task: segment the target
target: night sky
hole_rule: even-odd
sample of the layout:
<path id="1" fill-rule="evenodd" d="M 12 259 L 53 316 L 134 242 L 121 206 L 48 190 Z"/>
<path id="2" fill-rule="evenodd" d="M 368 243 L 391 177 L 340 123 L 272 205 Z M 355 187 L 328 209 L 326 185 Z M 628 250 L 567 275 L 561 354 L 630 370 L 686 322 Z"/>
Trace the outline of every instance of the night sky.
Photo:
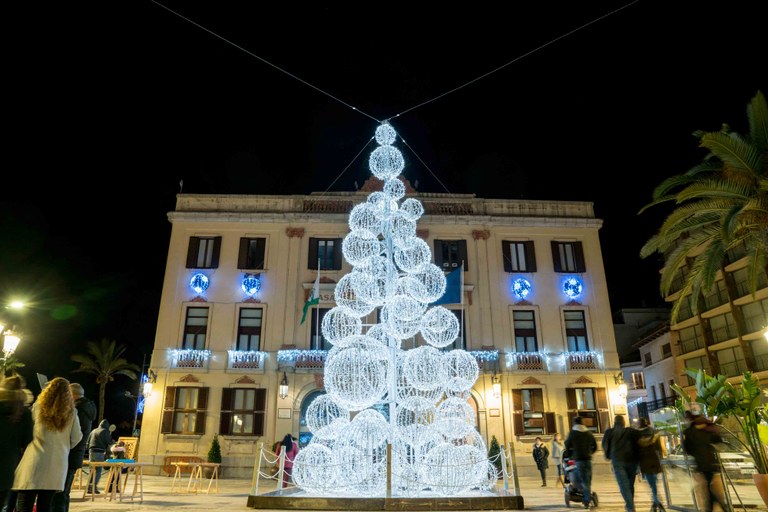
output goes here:
<path id="1" fill-rule="evenodd" d="M 264 6 L 262 2 L 135 1 L 53 6 L 27 5 L 6 17 L 17 35 L 6 70 L 5 157 L 0 212 L 0 299 L 25 296 L 33 306 L 16 320 L 25 336 L 17 355 L 28 364 L 23 373 L 32 380 L 35 372 L 76 378 L 69 355 L 82 350 L 85 341 L 109 338 L 129 346 L 129 358 L 138 364 L 152 348 L 170 230 L 167 218 L 181 185 L 188 193 L 299 194 L 328 190 L 352 190 L 369 176 L 366 147 L 379 121 L 388 118 L 407 144 L 397 143 L 406 158 L 405 177 L 422 192 L 475 193 L 478 197 L 592 201 L 604 225 L 601 236 L 612 309 L 663 305 L 658 290 L 658 260 L 638 258 L 639 247 L 654 233 L 667 209 L 637 215 L 663 178 L 685 171 L 705 157 L 692 134 L 695 130 L 718 130 L 723 122 L 745 133 L 747 103 L 766 83 L 764 24 L 754 1 L 712 2 L 533 2 L 498 5 L 422 6 L 395 3 Z M 118 380 L 112 395 L 124 391 L 125 382 Z M 76 377 L 89 389 L 90 377 Z"/>

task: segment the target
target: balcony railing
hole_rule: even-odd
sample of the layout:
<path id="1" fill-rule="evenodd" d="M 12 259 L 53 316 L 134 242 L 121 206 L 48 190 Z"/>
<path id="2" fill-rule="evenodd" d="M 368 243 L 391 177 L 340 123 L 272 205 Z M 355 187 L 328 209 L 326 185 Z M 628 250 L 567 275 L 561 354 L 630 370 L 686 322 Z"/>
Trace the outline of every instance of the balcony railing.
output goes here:
<path id="1" fill-rule="evenodd" d="M 177 349 L 169 349 L 169 355 L 171 359 L 171 368 L 193 369 L 198 368 L 206 368 L 211 354 L 210 350 Z"/>
<path id="2" fill-rule="evenodd" d="M 591 370 L 600 368 L 600 363 L 598 354 L 595 352 L 567 352 L 563 354 L 569 370 Z"/>
<path id="3" fill-rule="evenodd" d="M 659 399 L 646 402 L 648 411 L 652 412 L 662 408 L 670 406 L 674 406 L 676 398 L 675 396 L 667 396 Z"/>
<path id="4" fill-rule="evenodd" d="M 482 350 L 469 351 L 472 356 L 474 356 L 478 364 L 480 371 L 491 370 L 495 370 L 498 364 L 499 358 L 499 351 L 495 349 L 486 349 Z"/>
<path id="5" fill-rule="evenodd" d="M 292 367 L 298 370 L 323 370 L 328 351 L 322 350 L 303 350 L 292 349 L 288 350 L 278 350 L 278 367 Z"/>
<path id="6" fill-rule="evenodd" d="M 258 351 L 242 351 L 230 350 L 228 353 L 228 368 L 231 369 L 264 370 L 264 363 L 266 359 L 266 353 Z"/>
<path id="7" fill-rule="evenodd" d="M 513 367 L 514 370 L 531 371 L 540 371 L 547 370 L 546 357 L 544 354 L 537 352 L 514 352 L 512 353 L 507 353 L 506 356 Z"/>

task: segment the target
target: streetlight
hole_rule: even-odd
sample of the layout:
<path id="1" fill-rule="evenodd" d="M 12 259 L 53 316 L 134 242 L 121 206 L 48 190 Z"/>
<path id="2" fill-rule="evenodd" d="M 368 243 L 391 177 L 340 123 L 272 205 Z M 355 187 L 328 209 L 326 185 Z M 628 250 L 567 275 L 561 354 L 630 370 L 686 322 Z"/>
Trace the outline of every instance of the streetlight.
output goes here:
<path id="1" fill-rule="evenodd" d="M 625 400 L 628 394 L 628 387 L 623 377 L 623 374 L 620 370 L 614 377 L 615 382 L 618 386 L 618 396 L 623 400 Z"/>
<path id="2" fill-rule="evenodd" d="M 289 385 L 286 373 L 284 372 L 283 378 L 282 379 L 279 385 L 279 396 L 282 400 L 283 399 L 287 398 L 289 391 Z"/>

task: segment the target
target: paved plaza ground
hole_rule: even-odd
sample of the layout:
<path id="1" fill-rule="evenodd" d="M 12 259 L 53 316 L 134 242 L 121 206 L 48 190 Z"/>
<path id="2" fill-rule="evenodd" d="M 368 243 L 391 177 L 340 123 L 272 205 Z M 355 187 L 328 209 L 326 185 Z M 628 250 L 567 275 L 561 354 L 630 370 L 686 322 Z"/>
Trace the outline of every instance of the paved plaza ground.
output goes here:
<path id="1" fill-rule="evenodd" d="M 247 506 L 247 500 L 251 486 L 251 480 L 226 478 L 219 480 L 219 494 L 182 494 L 171 492 L 172 479 L 165 476 L 144 476 L 144 501 L 135 500 L 111 501 L 99 494 L 94 501 L 82 499 L 82 490 L 72 490 L 70 511 L 76 512 L 172 510 L 176 512 L 197 511 L 252 511 Z M 542 487 L 538 475 L 520 474 L 519 483 L 526 510 L 566 510 L 563 491 L 552 476 L 548 487 Z M 598 493 L 601 512 L 624 511 L 624 505 L 613 475 L 595 475 L 593 487 Z M 736 491 L 747 506 L 743 510 L 754 511 L 766 510 L 751 480 L 744 479 L 736 482 Z M 680 475 L 674 476 L 669 482 L 674 502 L 681 504 L 686 500 L 690 503 L 690 487 Z M 651 505 L 650 492 L 646 482 L 638 480 L 636 484 L 636 510 L 640 512 L 649 511 Z M 260 485 L 259 494 L 275 490 L 274 482 Z M 126 488 L 126 495 L 130 495 L 133 477 Z M 733 510 L 742 510 L 737 501 Z M 575 510 L 581 508 L 573 505 L 570 509 Z"/>

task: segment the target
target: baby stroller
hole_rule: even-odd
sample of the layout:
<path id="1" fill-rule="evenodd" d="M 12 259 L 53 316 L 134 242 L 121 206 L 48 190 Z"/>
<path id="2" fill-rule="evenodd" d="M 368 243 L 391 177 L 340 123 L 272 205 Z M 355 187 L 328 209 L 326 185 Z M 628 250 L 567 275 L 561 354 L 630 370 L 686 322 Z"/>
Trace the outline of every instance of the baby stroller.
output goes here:
<path id="1" fill-rule="evenodd" d="M 563 451 L 561 460 L 563 472 L 563 480 L 565 485 L 564 498 L 566 507 L 570 507 L 572 501 L 580 505 L 583 503 L 583 494 L 573 481 L 573 476 L 576 469 L 575 461 L 570 458 L 570 450 L 567 449 Z M 592 490 L 590 498 L 590 507 L 597 507 L 599 502 L 597 493 Z"/>

